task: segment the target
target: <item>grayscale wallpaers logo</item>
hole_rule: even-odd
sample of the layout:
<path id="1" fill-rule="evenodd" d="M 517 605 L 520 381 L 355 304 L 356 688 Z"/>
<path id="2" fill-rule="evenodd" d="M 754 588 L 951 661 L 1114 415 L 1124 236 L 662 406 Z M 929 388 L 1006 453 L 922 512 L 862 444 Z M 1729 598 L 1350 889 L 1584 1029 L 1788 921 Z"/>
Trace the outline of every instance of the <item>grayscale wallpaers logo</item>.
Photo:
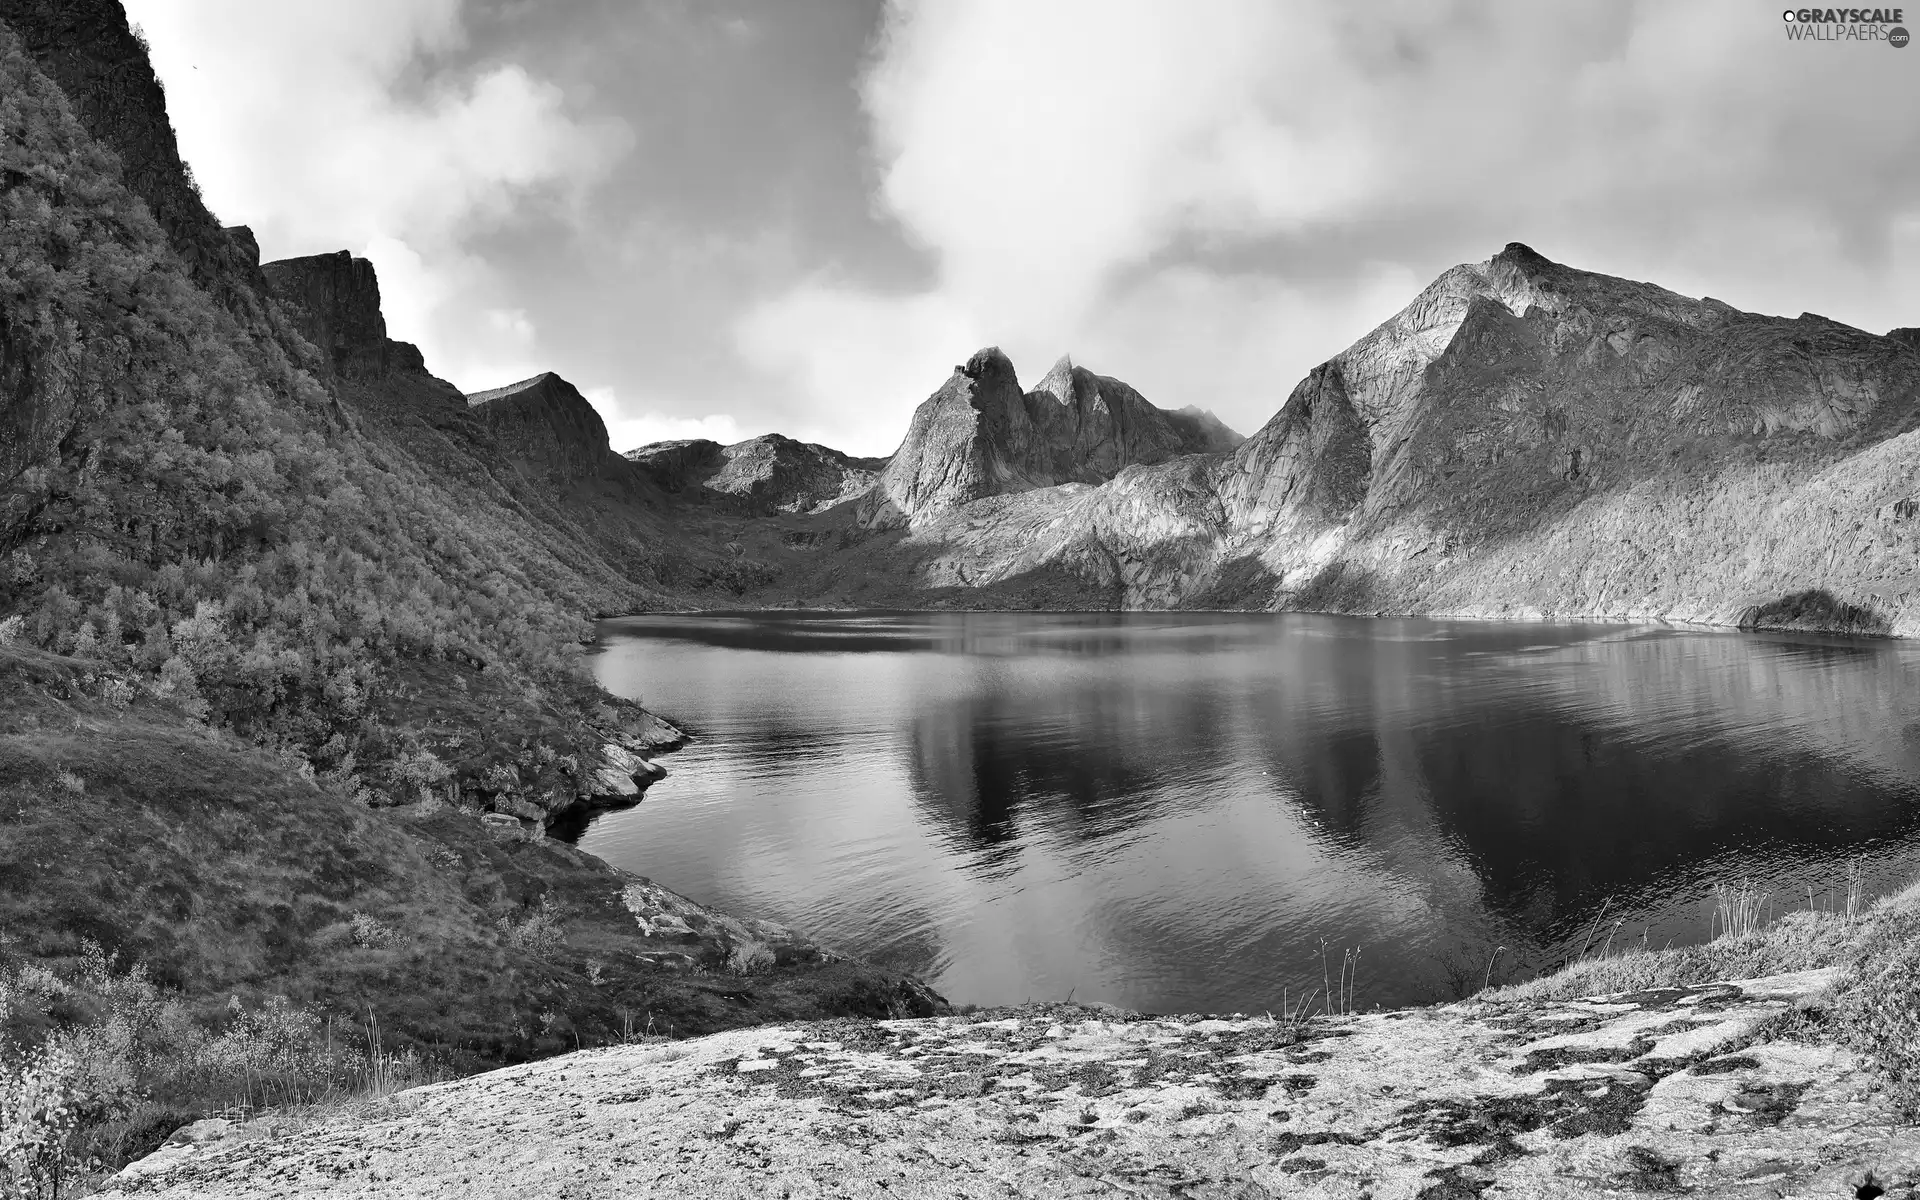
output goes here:
<path id="1" fill-rule="evenodd" d="M 1782 17 L 1789 40 L 1811 42 L 1885 42 L 1897 49 L 1906 47 L 1910 39 L 1908 30 L 1903 27 L 1904 9 L 1873 9 L 1803 8 L 1783 10 Z"/>

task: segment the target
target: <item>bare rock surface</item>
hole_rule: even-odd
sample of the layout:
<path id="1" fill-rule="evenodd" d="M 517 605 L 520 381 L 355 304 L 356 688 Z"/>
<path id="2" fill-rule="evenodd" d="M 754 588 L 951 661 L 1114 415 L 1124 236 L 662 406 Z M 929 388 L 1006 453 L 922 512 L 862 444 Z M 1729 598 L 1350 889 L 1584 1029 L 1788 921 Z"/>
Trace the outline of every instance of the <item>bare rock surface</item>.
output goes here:
<path id="1" fill-rule="evenodd" d="M 396 1094 L 360 1115 L 307 1125 L 197 1126 L 110 1181 L 102 1195 L 170 1197 L 362 1196 L 1049 1197 L 1092 1195 L 1205 1198 L 1291 1196 L 1406 1198 L 1702 1194 L 1719 1197 L 1854 1196 L 1867 1183 L 1892 1200 L 1920 1195 L 1920 1148 L 1844 1050 L 1767 1037 L 1784 1015 L 1830 982 L 1819 972 L 1565 1002 L 1482 1002 L 1315 1020 L 1156 1018 L 1065 1005 L 896 1022 L 840 1021 L 734 1031 L 687 1041 L 597 1049 Z"/>

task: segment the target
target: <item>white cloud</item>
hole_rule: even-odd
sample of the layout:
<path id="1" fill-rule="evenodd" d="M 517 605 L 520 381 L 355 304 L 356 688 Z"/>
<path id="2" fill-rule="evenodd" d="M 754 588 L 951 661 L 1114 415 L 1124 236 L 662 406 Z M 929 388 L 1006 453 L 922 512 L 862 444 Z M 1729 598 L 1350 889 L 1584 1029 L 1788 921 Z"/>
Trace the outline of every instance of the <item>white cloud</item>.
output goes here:
<path id="1" fill-rule="evenodd" d="M 1814 310 L 1880 330 L 1896 322 L 1917 281 L 1892 222 L 1920 182 L 1920 140 L 1900 115 L 1911 105 L 1911 64 L 1883 46 L 1787 46 L 1776 13 L 1733 1 L 1638 6 L 1590 0 L 1551 6 L 1494 3 L 1279 6 L 1260 0 L 1057 0 L 973 0 L 966 4 L 893 4 L 864 88 L 884 208 L 938 263 L 933 287 L 906 300 L 808 281 L 748 312 L 739 339 L 755 366 L 786 372 L 813 420 L 848 408 L 894 438 L 958 350 L 911 336 L 930 327 L 1008 349 L 1027 376 L 1061 352 L 1133 382 L 1160 403 L 1200 402 L 1247 429 L 1269 417 L 1301 375 L 1396 309 L 1443 268 L 1524 239 L 1561 262 L 1699 289 L 1763 312 Z M 1331 278 L 1318 245 L 1356 247 Z M 1234 255 L 1259 249 L 1265 266 L 1242 270 Z M 1367 251 L 1372 230 L 1392 236 L 1391 251 Z M 1289 279 L 1285 264 L 1317 258 L 1314 271 Z"/>
<path id="2" fill-rule="evenodd" d="M 690 439 L 705 439 L 728 445 L 754 435 L 744 434 L 734 417 L 724 413 L 695 417 L 674 416 L 655 411 L 646 411 L 634 416 L 624 415 L 627 405 L 622 404 L 613 387 L 582 388 L 582 394 L 600 415 L 607 426 L 611 448 L 619 453 L 658 441 Z"/>
<path id="3" fill-rule="evenodd" d="M 392 336 L 420 343 L 431 368 L 470 390 L 503 382 L 498 376 L 537 350 L 537 335 L 523 313 L 515 320 L 504 281 L 468 248 L 471 236 L 533 205 L 565 206 L 627 143 L 623 127 L 575 119 L 561 90 L 509 61 L 446 74 L 423 69 L 463 44 L 458 0 L 334 0 L 318 5 L 263 4 L 247 0 L 127 0 L 128 14 L 146 33 L 183 151 L 214 211 L 225 221 L 251 225 L 267 259 L 345 249 L 371 257 L 379 270 Z"/>
<path id="4" fill-rule="evenodd" d="M 748 310 L 735 328 L 737 349 L 749 363 L 793 392 L 791 407 L 804 416 L 784 433 L 862 455 L 892 454 L 904 432 L 907 414 L 943 381 L 952 363 L 960 362 L 981 345 L 979 328 L 967 313 L 941 294 L 901 298 L 875 295 L 818 278 Z"/>

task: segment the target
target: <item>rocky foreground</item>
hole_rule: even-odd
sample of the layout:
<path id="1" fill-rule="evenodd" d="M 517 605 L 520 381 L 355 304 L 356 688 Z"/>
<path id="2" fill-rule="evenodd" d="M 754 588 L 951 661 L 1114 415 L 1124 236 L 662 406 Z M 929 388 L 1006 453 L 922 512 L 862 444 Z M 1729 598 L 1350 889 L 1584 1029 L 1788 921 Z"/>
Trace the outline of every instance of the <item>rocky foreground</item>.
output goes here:
<path id="1" fill-rule="evenodd" d="M 919 1020 L 771 1026 L 682 1041 L 589 1051 L 396 1094 L 358 1115 L 300 1127 L 203 1121 L 110 1181 L 101 1194 L 179 1197 L 351 1196 L 1048 1197 L 1452 1197 L 1702 1194 L 1720 1197 L 1920 1196 L 1920 1136 L 1900 1122 L 1847 1050 L 1792 1040 L 1794 1010 L 1832 984 L 1828 970 L 1564 1002 L 1489 1001 L 1314 1020 L 1155 1018 L 1063 1005 Z"/>

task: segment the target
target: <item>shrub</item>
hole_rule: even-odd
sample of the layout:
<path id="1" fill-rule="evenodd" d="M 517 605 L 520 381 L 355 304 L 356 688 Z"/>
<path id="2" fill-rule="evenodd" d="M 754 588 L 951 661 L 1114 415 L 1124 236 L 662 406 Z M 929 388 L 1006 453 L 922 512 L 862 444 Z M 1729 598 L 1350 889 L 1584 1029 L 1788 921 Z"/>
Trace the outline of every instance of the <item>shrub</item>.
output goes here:
<path id="1" fill-rule="evenodd" d="M 539 906 L 518 923 L 505 915 L 497 919 L 496 926 L 511 945 L 544 956 L 555 951 L 564 943 L 565 935 L 562 920 L 565 912 L 564 906 L 550 894 L 542 897 Z"/>
<path id="2" fill-rule="evenodd" d="M 400 786 L 399 790 L 410 790 L 422 801 L 433 799 L 434 789 L 453 776 L 453 770 L 428 749 L 416 747 L 398 757 L 389 768 L 391 775 Z"/>
<path id="3" fill-rule="evenodd" d="M 123 711 L 131 706 L 135 694 L 133 686 L 122 678 L 109 678 L 102 685 L 102 697 L 115 711 Z"/>
<path id="4" fill-rule="evenodd" d="M 729 971 L 738 974 L 751 974 L 770 969 L 777 963 L 774 951 L 766 943 L 748 938 L 735 944 L 729 954 L 726 966 Z"/>
<path id="5" fill-rule="evenodd" d="M 356 945 L 372 948 L 384 948 L 394 946 L 402 939 L 394 929 L 368 914 L 356 912 L 351 920 L 352 937 Z"/>
<path id="6" fill-rule="evenodd" d="M 0 1062 L 0 1196 L 25 1200 L 57 1200 L 64 1183 L 87 1166 L 78 1138 L 84 1127 L 118 1116 L 131 1107 L 132 1088 L 116 1083 L 102 1085 L 65 1047 L 44 1046 L 11 1062 Z"/>

